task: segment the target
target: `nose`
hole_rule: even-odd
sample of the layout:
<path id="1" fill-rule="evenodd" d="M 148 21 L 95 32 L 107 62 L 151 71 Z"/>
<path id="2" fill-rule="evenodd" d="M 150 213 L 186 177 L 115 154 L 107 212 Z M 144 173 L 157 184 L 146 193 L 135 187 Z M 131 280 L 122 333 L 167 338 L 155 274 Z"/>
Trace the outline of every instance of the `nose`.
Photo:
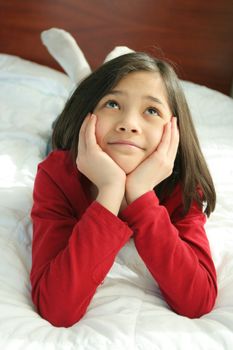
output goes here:
<path id="1" fill-rule="evenodd" d="M 141 131 L 141 129 L 139 119 L 137 115 L 137 113 L 125 113 L 121 116 L 123 117 L 117 122 L 116 127 L 117 132 L 132 133 L 140 133 Z"/>

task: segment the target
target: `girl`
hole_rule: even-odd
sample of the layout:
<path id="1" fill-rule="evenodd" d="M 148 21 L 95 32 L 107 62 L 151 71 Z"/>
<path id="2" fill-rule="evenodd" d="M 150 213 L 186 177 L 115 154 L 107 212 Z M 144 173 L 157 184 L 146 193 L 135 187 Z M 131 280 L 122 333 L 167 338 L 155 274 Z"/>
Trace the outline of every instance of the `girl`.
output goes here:
<path id="1" fill-rule="evenodd" d="M 213 308 L 217 293 L 216 274 L 204 228 L 205 220 L 215 208 L 215 192 L 212 180 L 201 152 L 188 107 L 177 77 L 170 65 L 143 53 L 130 53 L 107 62 L 83 81 L 76 89 L 56 122 L 52 138 L 54 151 L 39 165 L 34 187 L 34 201 L 32 216 L 34 232 L 33 239 L 31 280 L 33 300 L 40 314 L 55 326 L 69 327 L 82 318 L 98 287 L 103 281 L 114 262 L 115 257 L 128 240 L 133 239 L 138 253 L 158 284 L 166 301 L 175 312 L 191 318 L 199 317 Z"/>

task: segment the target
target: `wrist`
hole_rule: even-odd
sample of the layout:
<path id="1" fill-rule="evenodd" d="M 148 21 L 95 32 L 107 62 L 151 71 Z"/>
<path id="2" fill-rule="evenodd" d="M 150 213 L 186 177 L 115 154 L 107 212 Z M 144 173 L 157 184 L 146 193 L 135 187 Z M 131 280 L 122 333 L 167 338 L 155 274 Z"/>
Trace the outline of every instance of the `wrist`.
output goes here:
<path id="1" fill-rule="evenodd" d="M 148 189 L 140 188 L 126 188 L 126 195 L 125 193 L 127 203 L 128 205 L 130 204 L 140 197 L 144 194 L 148 192 L 149 191 Z"/>
<path id="2" fill-rule="evenodd" d="M 126 178 L 126 185 L 125 192 L 126 200 L 128 205 L 135 201 L 135 200 L 143 195 L 148 192 L 153 190 L 154 187 L 153 187 L 151 183 L 150 185 L 145 182 L 143 183 L 132 181 L 131 178 Z"/>
<path id="3" fill-rule="evenodd" d="M 105 190 L 109 190 L 110 189 L 114 191 L 116 189 L 124 190 L 125 189 L 126 179 L 126 174 L 122 172 L 122 173 L 117 174 L 117 176 L 110 176 L 109 174 L 108 178 L 104 179 L 98 183 L 96 183 L 96 185 L 99 191 Z"/>
<path id="4" fill-rule="evenodd" d="M 121 185 L 122 186 L 118 186 L 115 184 L 113 185 L 105 185 L 99 188 L 98 193 L 96 200 L 97 201 L 107 209 L 117 216 L 119 212 L 120 208 L 124 195 L 125 191 L 125 187 Z"/>

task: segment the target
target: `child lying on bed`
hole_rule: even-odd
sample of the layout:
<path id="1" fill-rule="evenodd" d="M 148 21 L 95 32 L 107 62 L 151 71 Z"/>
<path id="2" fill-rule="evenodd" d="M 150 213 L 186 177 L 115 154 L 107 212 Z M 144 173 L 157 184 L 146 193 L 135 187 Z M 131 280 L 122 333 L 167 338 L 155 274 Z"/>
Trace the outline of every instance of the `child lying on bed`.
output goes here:
<path id="1" fill-rule="evenodd" d="M 192 318 L 198 317 L 211 311 L 215 302 L 217 292 L 216 273 L 204 227 L 206 219 L 215 208 L 215 192 L 212 180 L 200 148 L 185 98 L 176 75 L 170 65 L 143 53 L 130 53 L 109 61 L 87 77 L 76 89 L 56 122 L 52 138 L 54 151 L 39 165 L 34 187 L 34 202 L 32 210 L 33 230 L 32 264 L 31 277 L 33 300 L 41 316 L 56 326 L 68 327 L 79 321 L 84 315 L 99 285 L 103 282 L 120 250 L 130 239 L 134 240 L 137 251 L 160 288 L 165 300 L 176 313 Z"/>

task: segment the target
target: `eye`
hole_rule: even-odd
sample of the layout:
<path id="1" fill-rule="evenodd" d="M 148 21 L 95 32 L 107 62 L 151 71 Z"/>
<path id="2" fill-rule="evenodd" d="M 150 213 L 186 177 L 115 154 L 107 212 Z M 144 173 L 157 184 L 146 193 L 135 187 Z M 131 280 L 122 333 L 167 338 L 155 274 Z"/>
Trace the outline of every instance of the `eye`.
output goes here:
<path id="1" fill-rule="evenodd" d="M 150 115 L 151 116 L 159 116 L 160 115 L 158 111 L 155 107 L 150 107 L 146 109 L 146 114 Z"/>
<path id="2" fill-rule="evenodd" d="M 105 105 L 107 108 L 114 109 L 119 109 L 120 108 L 118 103 L 117 102 L 113 100 L 110 100 L 106 102 Z"/>

